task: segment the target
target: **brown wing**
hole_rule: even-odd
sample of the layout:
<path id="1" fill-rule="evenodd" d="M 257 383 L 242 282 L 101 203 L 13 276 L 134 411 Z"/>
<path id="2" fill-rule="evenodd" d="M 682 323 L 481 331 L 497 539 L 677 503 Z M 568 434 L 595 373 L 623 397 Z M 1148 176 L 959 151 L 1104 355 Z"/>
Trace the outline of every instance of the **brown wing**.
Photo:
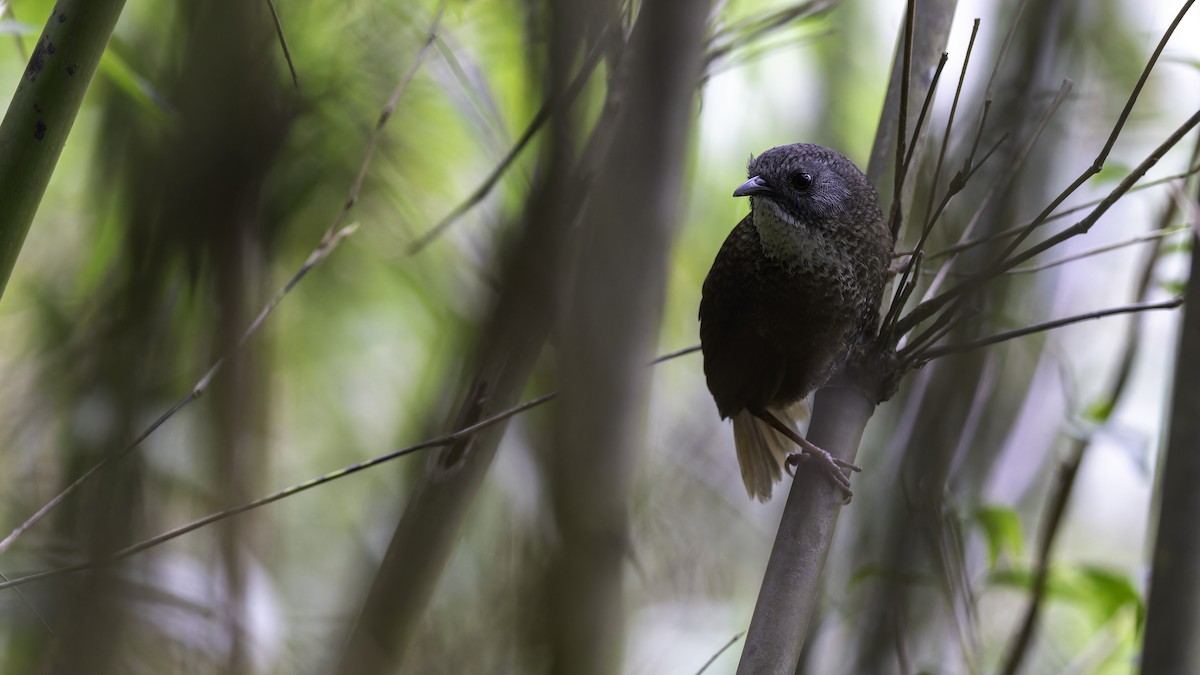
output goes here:
<path id="1" fill-rule="evenodd" d="M 782 355 L 764 339 L 756 328 L 760 317 L 759 294 L 755 279 L 760 253 L 758 234 L 748 215 L 734 229 L 723 244 L 703 285 L 699 314 L 701 343 L 707 382 L 722 418 L 730 417 L 747 408 L 761 408 L 774 399 L 786 370 L 786 362 Z"/>

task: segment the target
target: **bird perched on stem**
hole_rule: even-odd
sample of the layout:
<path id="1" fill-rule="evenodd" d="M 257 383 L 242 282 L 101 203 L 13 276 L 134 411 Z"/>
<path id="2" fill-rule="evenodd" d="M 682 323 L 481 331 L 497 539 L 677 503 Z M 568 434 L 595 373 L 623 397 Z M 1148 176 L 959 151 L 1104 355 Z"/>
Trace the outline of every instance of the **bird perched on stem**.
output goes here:
<path id="1" fill-rule="evenodd" d="M 855 344 L 874 333 L 893 243 L 872 184 L 852 162 L 837 152 L 813 144 L 794 144 L 770 149 L 749 162 L 749 178 L 732 195 L 749 197 L 750 213 L 729 233 L 704 282 L 699 317 L 705 376 L 722 418 L 732 418 L 737 456 L 748 494 L 766 502 L 784 467 L 808 458 L 831 478 L 848 500 L 852 494 L 847 472 L 860 468 L 836 458 L 797 434 L 790 411 L 841 367 Z"/>

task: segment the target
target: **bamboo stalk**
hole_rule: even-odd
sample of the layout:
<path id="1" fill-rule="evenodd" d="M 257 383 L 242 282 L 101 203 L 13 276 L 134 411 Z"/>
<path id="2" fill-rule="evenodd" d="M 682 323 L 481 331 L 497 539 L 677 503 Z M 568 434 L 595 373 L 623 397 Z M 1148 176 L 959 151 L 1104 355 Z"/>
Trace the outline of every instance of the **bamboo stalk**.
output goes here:
<path id="1" fill-rule="evenodd" d="M 0 297 L 3 294 L 20 251 L 104 50 L 123 8 L 124 0 L 59 0 L 49 17 L 0 126 Z"/>

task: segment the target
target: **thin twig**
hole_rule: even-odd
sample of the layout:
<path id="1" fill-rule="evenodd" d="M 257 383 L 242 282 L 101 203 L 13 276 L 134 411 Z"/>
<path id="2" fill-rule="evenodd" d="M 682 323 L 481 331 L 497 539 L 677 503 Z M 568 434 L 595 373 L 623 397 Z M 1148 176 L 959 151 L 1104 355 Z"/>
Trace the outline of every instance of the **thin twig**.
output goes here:
<path id="1" fill-rule="evenodd" d="M 651 365 L 656 365 L 660 363 L 699 351 L 702 347 L 698 344 L 697 344 L 662 355 L 654 359 L 651 363 Z"/>
<path id="2" fill-rule="evenodd" d="M 940 149 L 933 176 L 930 182 L 930 189 L 926 205 L 932 205 L 935 200 L 935 192 L 939 183 L 955 119 L 971 57 L 980 26 L 980 19 L 976 18 L 973 23 L 973 27 L 962 65 L 944 132 Z M 929 229 L 929 223 L 933 218 L 933 213 L 928 212 L 924 229 Z"/>
<path id="3" fill-rule="evenodd" d="M 923 248 L 932 229 L 951 199 L 961 191 L 975 174 L 1007 140 L 1009 134 L 1005 133 L 988 150 L 978 164 L 969 168 L 965 174 L 961 172 L 955 176 L 938 206 L 932 218 L 928 220 L 921 234 L 916 247 L 917 252 L 913 257 L 910 265 L 906 267 L 884 323 L 885 330 L 882 334 L 895 339 L 902 337 L 903 333 L 897 333 L 894 329 L 899 318 L 899 314 L 917 288 L 921 265 L 924 259 Z M 934 284 L 939 280 L 935 277 Z M 939 271 L 939 278 L 943 272 Z"/>
<path id="4" fill-rule="evenodd" d="M 551 392 L 499 412 L 492 416 L 453 432 L 420 442 L 316 477 L 239 506 L 214 513 L 114 552 L 104 557 L 81 563 L 59 567 L 0 582 L 0 590 L 17 587 L 37 580 L 99 567 L 121 560 L 206 526 L 269 504 L 421 450 L 452 445 L 472 435 L 553 400 L 558 396 L 558 392 Z M 650 367 L 700 350 L 698 344 L 663 355 L 646 364 Z"/>
<path id="5" fill-rule="evenodd" d="M 1152 242 L 1182 232 L 1191 231 L 1192 225 L 1187 224 L 1163 230 L 1155 230 L 1146 234 L 1121 240 L 1116 242 L 1096 247 L 1034 265 L 1007 270 L 1004 274 L 1008 275 L 1036 273 L 1078 260 L 1129 247 L 1141 243 Z"/>
<path id="6" fill-rule="evenodd" d="M 965 320 L 978 315 L 978 309 L 969 309 L 964 312 L 964 308 L 952 305 L 921 333 L 897 350 L 897 355 L 902 363 L 914 361 L 913 355 L 919 354 L 925 346 L 935 344 Z M 954 304 L 965 304 L 965 300 L 961 298 Z"/>
<path id="7" fill-rule="evenodd" d="M 478 75 L 480 69 L 476 63 L 470 60 L 469 54 L 464 54 L 461 58 L 455 48 L 448 40 L 446 34 L 435 36 L 434 44 L 442 61 L 448 66 L 456 83 L 470 103 L 472 112 L 478 117 L 479 123 L 486 133 L 489 141 L 507 146 L 512 142 L 503 113 L 499 110 L 489 84 L 484 78 Z M 464 59 L 468 62 L 468 66 L 463 65 Z M 468 72 L 469 65 L 472 72 Z"/>
<path id="8" fill-rule="evenodd" d="M 966 250 L 1009 236 L 1016 234 L 1028 227 L 1030 223 L 1026 222 L 991 234 L 973 239 L 965 239 L 938 251 L 927 253 L 926 259 L 931 260 Z M 1130 193 L 1136 192 L 1187 178 L 1200 172 L 1200 165 L 1194 165 L 1188 170 L 1136 185 L 1129 190 Z M 1091 208 L 1102 202 L 1104 198 L 1097 198 L 1052 214 L 1044 222 L 1059 220 L 1077 212 Z"/>
<path id="9" fill-rule="evenodd" d="M 71 494 L 106 466 L 128 455 L 169 419 L 201 396 L 229 358 L 236 354 L 259 328 L 267 317 L 310 270 L 327 258 L 340 243 L 357 229 L 357 224 L 341 225 L 357 202 L 363 181 L 382 131 L 396 103 L 415 73 L 436 33 L 445 4 L 443 0 L 431 25 L 430 34 L 381 114 L 375 130 L 368 142 L 358 174 L 349 191 L 348 198 L 330 226 L 303 265 L 262 309 L 243 334 L 231 352 L 221 356 L 196 383 L 190 392 L 160 415 L 124 448 L 103 458 L 40 508 L 0 542 L 0 554 L 4 553 L 23 533 L 43 518 Z"/>
<path id="10" fill-rule="evenodd" d="M 1011 269 L 1070 238 L 1086 233 L 1112 205 L 1127 193 L 1133 185 L 1188 133 L 1200 123 L 1200 109 L 1174 132 L 1107 195 L 1087 216 L 1071 227 L 1017 254 L 1002 260 L 998 271 L 1003 272 Z"/>
<path id="11" fill-rule="evenodd" d="M 922 108 L 913 131 L 911 142 L 903 162 L 903 173 L 907 175 L 917 145 L 920 132 L 926 116 L 936 93 L 938 83 L 948 59 L 948 54 L 943 52 L 940 58 L 923 103 Z M 896 293 L 885 319 L 881 325 L 886 328 L 882 334 L 886 334 L 887 328 L 891 326 L 911 291 L 905 292 L 907 280 L 914 270 L 919 268 L 921 257 L 919 244 L 914 250 L 915 252 L 906 265 L 902 269 L 900 280 L 896 287 Z M 891 222 L 893 243 L 898 236 L 902 216 L 899 210 L 901 206 L 898 198 L 892 204 Z M 900 134 L 904 133 L 902 128 Z"/>
<path id="12" fill-rule="evenodd" d="M 299 93 L 300 87 L 297 72 L 289 49 L 280 18 L 274 4 L 273 0 L 265 0 L 270 11 L 280 45 L 291 75 L 295 90 Z"/>
<path id="13" fill-rule="evenodd" d="M 49 635 L 54 635 L 54 631 L 43 616 L 29 600 L 22 590 L 18 588 L 13 589 L 21 601 L 38 620 Z M 8 576 L 0 572 L 0 581 L 6 582 L 10 580 Z"/>
<path id="14" fill-rule="evenodd" d="M 1056 96 L 1040 119 L 1024 145 L 1010 163 L 1009 168 L 1001 179 L 992 183 L 980 200 L 975 212 L 960 236 L 967 237 L 974 231 L 991 199 L 997 194 L 1003 185 L 1011 184 L 1019 174 L 1036 143 L 1064 102 L 1072 87 L 1070 80 L 1064 80 Z M 952 258 L 940 267 L 938 273 L 930 284 L 922 300 L 923 302 L 934 296 L 954 265 L 956 258 Z M 934 222 L 940 215 L 940 211 L 934 215 Z"/>
<path id="15" fill-rule="evenodd" d="M 907 132 L 907 117 L 915 17 L 915 0 L 908 0 L 905 18 L 904 37 L 902 52 L 902 66 L 900 76 L 900 95 L 897 120 L 898 130 L 896 144 L 895 171 L 890 219 L 890 228 L 893 241 L 897 238 L 901 226 L 902 216 L 901 202 L 903 185 L 905 180 L 905 144 Z"/>
<path id="16" fill-rule="evenodd" d="M 1013 43 L 1019 22 L 1027 4 L 1027 0 L 1021 0 L 1017 6 L 999 52 L 993 66 L 984 95 L 985 102 L 994 100 L 994 89 L 1002 66 Z"/>
<path id="17" fill-rule="evenodd" d="M 423 449 L 450 445 L 478 431 L 485 429 L 520 413 L 543 404 L 554 398 L 558 393 L 550 393 L 506 410 L 463 429 L 384 454 L 365 461 L 344 467 L 239 506 L 214 513 L 117 551 L 98 559 L 39 572 L 0 583 L 0 590 L 18 586 L 40 579 L 94 568 L 110 564 L 171 540 L 205 526 L 269 504 L 327 483 Z"/>
<path id="18" fill-rule="evenodd" d="M 364 153 L 364 158 L 354 181 L 350 189 L 346 203 L 330 228 L 329 232 L 335 231 L 357 202 L 372 158 L 382 136 L 382 132 L 391 117 L 400 98 L 415 75 L 427 52 L 434 43 L 442 15 L 447 0 L 441 0 L 428 33 L 414 60 L 383 108 L 377 121 Z"/>
<path id="19" fill-rule="evenodd" d="M 237 353 L 259 329 L 267 317 L 310 270 L 329 256 L 342 240 L 357 230 L 357 224 L 351 224 L 336 232 L 333 237 L 322 240 L 303 265 L 262 309 L 242 335 L 232 351 L 218 358 L 193 387 L 191 391 L 165 411 L 148 426 L 123 449 L 100 460 L 55 496 L 48 501 L 0 542 L 0 555 L 4 552 L 23 534 L 101 470 L 128 455 L 169 419 L 181 410 L 204 394 L 212 380 L 221 370 L 229 358 Z"/>
<path id="20" fill-rule="evenodd" d="M 914 130 L 903 164 L 905 173 L 909 172 L 911 168 L 911 162 L 915 153 L 919 134 L 935 96 L 940 79 L 948 59 L 948 52 L 943 52 L 936 67 L 915 125 Z"/>
<path id="21" fill-rule="evenodd" d="M 708 659 L 696 673 L 696 675 L 702 675 L 719 657 L 739 640 L 744 635 L 745 631 L 738 632 L 714 654 Z"/>
<path id="22" fill-rule="evenodd" d="M 1008 270 L 1005 274 L 1025 274 L 1039 272 L 1077 260 L 1120 249 L 1136 244 L 1160 239 L 1176 233 L 1189 230 L 1190 226 L 1186 225 L 1164 230 L 1159 230 L 1113 243 L 1093 248 L 1080 252 L 1058 258 L 1035 265 Z"/>
<path id="23" fill-rule="evenodd" d="M 1004 675 L 1016 675 L 1031 643 L 1045 599 L 1050 569 L 1050 557 L 1081 465 L 1091 443 L 1091 434 L 1073 439 L 1072 447 L 1065 460 L 1060 465 L 1055 489 L 1047 495 L 1044 522 L 1040 536 L 1029 602 L 1020 628 L 1014 636 L 1000 672 Z M 1110 407 L 1121 398 L 1128 384 L 1138 346 L 1139 320 L 1128 324 L 1118 368 L 1102 401 Z M 1155 240 L 1155 248 L 1146 255 L 1133 298 L 1144 302 L 1152 287 L 1154 268 L 1161 252 L 1161 240 Z M 1179 207 L 1174 200 L 1168 200 L 1157 224 L 1157 231 L 1165 230 Z M 1193 147 L 1191 163 L 1195 163 L 1200 154 L 1200 139 Z"/>
<path id="24" fill-rule="evenodd" d="M 1102 168 L 1134 105 L 1140 92 L 1170 37 L 1195 0 L 1187 0 L 1159 41 L 1141 74 L 1103 148 L 1085 171 L 1019 232 L 988 270 L 940 295 L 934 295 L 935 290 L 948 275 L 949 265 L 943 265 L 921 304 L 900 321 L 897 333 L 901 335 L 936 312 L 951 299 L 1010 269 L 1065 239 L 1086 232 L 1100 216 L 1156 163 L 1160 157 L 1196 124 L 1196 118 L 1189 120 L 1123 181 L 1120 186 L 1101 202 L 1091 216 L 1058 237 L 1051 238 L 1013 258 L 1013 253 L 1034 230 L 1041 226 L 1060 205 Z M 1015 17 L 1001 52 L 1002 59 L 1016 25 Z M 989 91 L 995 82 L 999 59 L 988 86 Z M 1017 15 L 1025 6 L 1023 1 Z M 965 234 L 970 234 L 970 226 Z"/>
<path id="25" fill-rule="evenodd" d="M 828 0 L 801 2 L 746 19 L 715 31 L 707 41 L 702 70 L 707 76 L 713 74 L 712 66 L 717 61 L 727 56 L 744 45 L 756 43 L 772 31 L 777 30 L 801 19 L 815 16 L 832 8 L 836 4 Z"/>
<path id="26" fill-rule="evenodd" d="M 551 96 L 544 102 L 513 146 L 477 188 L 463 201 L 456 206 L 433 226 L 420 235 L 408 246 L 406 254 L 410 256 L 417 254 L 439 237 L 460 218 L 484 200 L 536 134 L 546 124 L 556 107 L 569 105 L 580 92 L 597 64 L 602 53 L 603 40 L 598 40 L 584 65 L 561 97 Z"/>
<path id="27" fill-rule="evenodd" d="M 1019 254 L 1000 261 L 986 271 L 967 280 L 923 302 L 898 322 L 901 334 L 934 314 L 948 302 L 978 287 L 984 282 L 1017 266 L 1044 251 L 1070 238 L 1087 232 L 1104 213 L 1118 200 L 1184 136 L 1200 123 L 1200 110 L 1178 128 L 1144 160 L 1136 167 L 1083 219 L 1071 227 L 1051 237 Z M 1040 217 L 1030 223 L 1035 226 L 1045 221 Z"/>
<path id="28" fill-rule="evenodd" d="M 1003 261 L 1012 255 L 1024 240 L 1064 201 L 1089 179 L 1101 171 L 1107 158 L 1125 125 L 1134 106 L 1144 86 L 1160 55 L 1176 28 L 1195 0 L 1187 0 L 1161 38 L 1143 70 L 1105 144 L 1092 163 L 1073 183 L 1064 190 L 1043 210 L 1026 231 L 1019 234 L 1006 248 L 999 258 Z"/>
<path id="29" fill-rule="evenodd" d="M 1181 295 L 1166 301 L 1133 304 L 1091 312 L 1023 327 L 965 343 L 928 348 L 915 359 L 921 364 L 949 355 L 967 352 L 1001 342 L 1045 331 L 1080 322 L 1114 315 L 1164 309 L 1172 309 L 1180 306 L 1185 301 Z"/>

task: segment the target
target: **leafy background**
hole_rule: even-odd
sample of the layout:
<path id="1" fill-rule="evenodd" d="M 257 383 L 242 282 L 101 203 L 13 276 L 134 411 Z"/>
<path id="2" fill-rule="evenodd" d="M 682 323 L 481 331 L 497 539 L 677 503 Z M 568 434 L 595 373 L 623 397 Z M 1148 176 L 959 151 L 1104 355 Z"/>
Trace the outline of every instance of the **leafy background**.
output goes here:
<path id="1" fill-rule="evenodd" d="M 0 307 L 0 455 L 4 527 L 14 527 L 87 467 L 120 447 L 188 391 L 305 259 L 342 208 L 380 110 L 420 48 L 436 8 L 430 3 L 313 0 L 277 3 L 300 84 L 295 91 L 263 3 L 142 1 L 129 3 L 83 107 Z M 0 568 L 9 577 L 103 554 L 187 521 L 440 433 L 453 406 L 466 351 L 495 292 L 497 261 L 538 170 L 535 151 L 524 151 L 485 199 L 418 254 L 408 247 L 485 180 L 540 107 L 529 4 L 478 0 L 447 3 L 438 38 L 395 108 L 350 219 L 359 227 L 291 293 L 212 388 L 5 552 Z M 1047 611 L 1025 672 L 1132 673 L 1141 637 L 1155 469 L 1177 330 L 1174 312 L 1090 322 L 992 348 L 959 369 L 974 375 L 920 392 L 921 371 L 873 420 L 858 461 L 864 466 L 827 566 L 825 609 L 811 633 L 805 672 L 889 672 L 901 649 L 915 672 L 991 672 L 998 667 L 1019 619 L 1056 469 L 1077 440 L 1088 448 L 1054 554 Z M 408 456 L 185 536 L 98 572 L 44 581 L 0 596 L 0 671 L 41 672 L 76 649 L 117 672 L 314 672 L 335 658 L 423 461 Z M 899 4 L 851 0 L 803 7 L 797 19 L 741 41 L 709 63 L 697 108 L 659 345 L 663 353 L 696 343 L 699 288 L 718 245 L 747 208 L 728 194 L 743 178 L 747 154 L 799 139 L 836 147 L 865 167 L 875 132 L 903 8 Z M 633 486 L 625 673 L 693 673 L 747 625 L 783 499 L 762 506 L 745 498 L 734 460 L 730 428 L 718 420 L 695 355 L 655 366 Z M 550 530 L 543 462 L 551 448 L 546 408 L 515 417 L 410 652 L 404 672 L 529 672 L 542 663 L 542 610 L 537 590 Z M 1030 2 L 996 93 L 996 116 L 1022 129 L 1068 77 L 1075 86 L 1006 201 L 1007 226 L 1031 217 L 1095 155 L 1175 5 L 1102 2 Z M 983 311 L 989 325 L 1005 328 L 1130 301 L 1149 248 L 1141 244 L 1015 279 Z M 1199 18 L 1190 15 L 1168 48 L 1108 165 L 1071 203 L 1101 195 L 1196 106 Z M 960 1 L 932 129 L 942 129 L 973 17 L 983 19 L 960 114 L 973 121 L 1013 10 L 1008 4 Z M 1176 183 L 1131 194 L 1074 248 L 1075 252 L 1145 233 L 1182 189 Z M 0 33 L 0 90 L 14 90 L 51 2 L 11 2 Z M 1151 298 L 1168 298 L 1182 285 L 1189 246 L 1180 232 L 1160 241 Z M 920 443 L 951 450 L 946 481 L 930 486 L 907 458 Z M 1137 322 L 1132 378 L 1119 400 L 1105 398 L 1130 322 Z M 730 0 L 714 25 L 728 28 L 785 7 L 783 3 Z M 938 245 L 952 243 L 978 193 L 955 203 Z M 1195 139 L 1190 136 L 1150 177 L 1181 172 Z M 604 84 L 597 75 L 581 94 L 586 108 L 598 115 Z M 530 397 L 554 388 L 548 363 L 529 383 Z M 736 645 L 717 658 L 709 672 L 734 672 Z M 897 586 L 906 600 L 880 606 L 884 588 Z M 936 507 L 895 508 L 939 495 Z"/>

